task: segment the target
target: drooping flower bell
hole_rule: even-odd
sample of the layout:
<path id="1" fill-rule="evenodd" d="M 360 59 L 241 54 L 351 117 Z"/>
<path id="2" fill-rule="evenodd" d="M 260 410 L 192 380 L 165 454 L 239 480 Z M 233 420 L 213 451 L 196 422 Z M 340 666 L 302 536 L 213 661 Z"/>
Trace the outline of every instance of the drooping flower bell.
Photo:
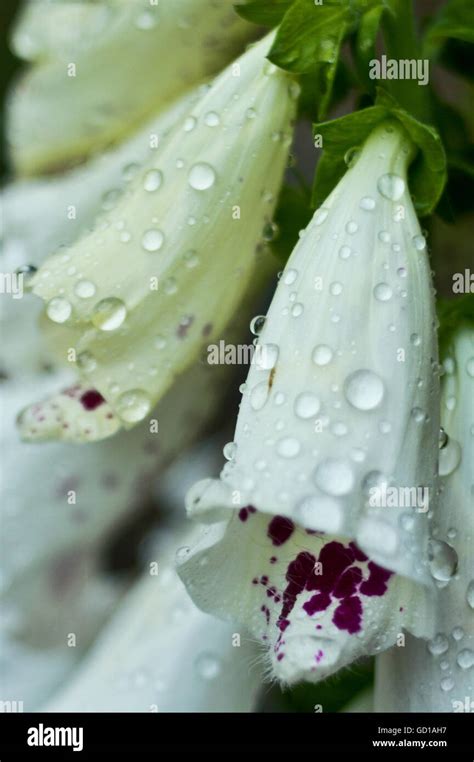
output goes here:
<path id="1" fill-rule="evenodd" d="M 123 198 L 94 231 L 65 252 L 50 257 L 32 280 L 32 291 L 43 298 L 57 347 L 63 333 L 64 358 L 73 348 L 82 377 L 103 396 L 126 427 L 143 419 L 179 374 L 197 357 L 204 343 L 221 332 L 246 290 L 259 260 L 256 252 L 265 226 L 271 220 L 291 140 L 291 126 L 297 93 L 291 79 L 264 59 L 271 41 L 266 37 L 223 73 L 187 116 L 168 134 L 149 165 L 141 172 L 129 194 Z"/>
<path id="2" fill-rule="evenodd" d="M 435 635 L 428 643 L 409 638 L 404 649 L 394 649 L 381 656 L 378 665 L 376 687 L 376 710 L 404 712 L 474 712 L 472 676 L 474 664 L 474 566 L 473 562 L 474 512 L 473 470 L 474 454 L 474 331 L 472 325 L 464 323 L 457 329 L 443 359 L 444 373 L 442 382 L 440 455 L 439 459 L 440 497 L 433 523 L 433 535 L 430 545 L 430 568 L 437 587 Z"/>
<path id="3" fill-rule="evenodd" d="M 221 522 L 184 565 L 181 572 L 195 601 L 206 610 L 243 619 L 256 635 L 268 641 L 275 674 L 283 680 L 318 679 L 358 656 L 393 644 L 403 627 L 421 636 L 430 634 L 429 600 L 431 579 L 427 563 L 428 515 L 434 489 L 437 456 L 439 387 L 432 287 L 426 247 L 407 187 L 407 168 L 413 151 L 400 124 L 388 121 L 369 136 L 360 155 L 305 229 L 282 275 L 259 338 L 261 360 L 250 367 L 229 459 L 219 481 L 207 480 L 196 485 L 188 497 L 188 512 L 203 522 Z M 227 581 L 221 572 L 212 583 L 216 560 L 225 556 L 229 569 Z M 275 523 L 288 535 L 286 542 L 274 541 Z"/>
<path id="4" fill-rule="evenodd" d="M 132 0 L 128 2 L 68 3 L 38 0 L 28 5 L 14 32 L 12 42 L 15 53 L 34 64 L 12 93 L 10 99 L 8 132 L 14 164 L 20 174 L 34 174 L 63 168 L 123 137 L 182 92 L 216 71 L 236 53 L 243 42 L 251 38 L 252 26 L 240 19 L 233 9 L 231 0 L 161 0 L 159 4 L 148 0 Z"/>

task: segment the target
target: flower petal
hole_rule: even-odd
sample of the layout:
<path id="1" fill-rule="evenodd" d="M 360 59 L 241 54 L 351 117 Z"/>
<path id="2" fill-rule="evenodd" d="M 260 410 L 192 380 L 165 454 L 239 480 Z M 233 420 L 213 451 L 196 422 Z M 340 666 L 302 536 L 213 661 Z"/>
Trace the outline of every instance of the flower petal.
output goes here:
<path id="1" fill-rule="evenodd" d="M 217 70 L 252 33 L 252 27 L 237 16 L 232 7 L 232 0 L 216 3 L 211 0 L 162 0 L 159 6 L 152 6 L 145 0 L 105 7 L 103 3 L 86 13 L 75 3 L 55 8 L 48 2 L 38 2 L 36 12 L 24 22 L 16 48 L 24 51 L 26 38 L 33 51 L 26 56 L 41 55 L 42 48 L 51 51 L 50 38 L 54 40 L 55 55 L 42 60 L 24 76 L 10 96 L 8 132 L 14 164 L 21 175 L 61 169 L 120 138 L 183 91 Z M 78 30 L 83 40 L 88 29 L 86 46 L 60 32 L 57 49 L 55 41 L 59 23 L 62 29 L 72 27 L 80 15 Z"/>

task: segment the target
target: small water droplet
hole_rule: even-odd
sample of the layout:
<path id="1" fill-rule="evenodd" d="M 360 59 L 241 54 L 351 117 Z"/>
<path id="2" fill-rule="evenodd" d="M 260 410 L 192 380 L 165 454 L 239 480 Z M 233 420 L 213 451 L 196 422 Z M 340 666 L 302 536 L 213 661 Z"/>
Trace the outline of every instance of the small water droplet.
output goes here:
<path id="1" fill-rule="evenodd" d="M 456 660 L 459 667 L 464 670 L 469 669 L 474 665 L 474 652 L 470 649 L 464 649 L 459 652 Z"/>
<path id="2" fill-rule="evenodd" d="M 339 252 L 339 257 L 342 259 L 347 259 L 349 258 L 351 254 L 351 250 L 349 246 L 345 245 L 344 245 L 340 247 Z"/>
<path id="3" fill-rule="evenodd" d="M 428 548 L 429 568 L 434 579 L 441 582 L 448 582 L 456 572 L 458 564 L 458 559 L 457 554 L 454 548 L 443 541 L 431 539 Z"/>
<path id="4" fill-rule="evenodd" d="M 252 120 L 256 118 L 257 114 L 256 110 L 254 108 L 250 107 L 246 110 L 245 114 L 246 118 L 250 120 Z"/>
<path id="5" fill-rule="evenodd" d="M 191 551 L 190 547 L 188 546 L 181 546 L 176 550 L 175 559 L 177 564 L 183 563 L 188 558 Z"/>
<path id="6" fill-rule="evenodd" d="M 292 285 L 296 280 L 298 275 L 298 271 L 294 269 L 289 269 L 284 272 L 282 281 L 286 285 Z"/>
<path id="7" fill-rule="evenodd" d="M 193 189 L 201 191 L 206 190 L 212 187 L 216 180 L 216 175 L 214 170 L 208 163 L 195 163 L 191 169 L 188 176 L 188 180 L 189 184 Z"/>
<path id="8" fill-rule="evenodd" d="M 269 392 L 267 382 L 262 382 L 254 386 L 250 394 L 250 404 L 253 410 L 257 411 L 263 408 L 267 401 Z"/>
<path id="9" fill-rule="evenodd" d="M 405 190 L 405 183 L 403 179 L 397 175 L 392 173 L 388 173 L 381 176 L 378 180 L 377 187 L 382 196 L 390 200 L 395 201 L 399 200 L 402 196 Z"/>
<path id="10" fill-rule="evenodd" d="M 88 280 L 81 280 L 74 286 L 74 293 L 80 298 L 85 299 L 90 298 L 95 295 L 96 291 L 96 287 L 94 283 Z"/>
<path id="11" fill-rule="evenodd" d="M 455 684 L 453 678 L 449 677 L 448 677 L 441 679 L 440 686 L 441 688 L 444 692 L 448 692 L 453 689 Z"/>
<path id="12" fill-rule="evenodd" d="M 342 460 L 329 458 L 320 463 L 317 467 L 314 474 L 314 480 L 317 486 L 324 492 L 333 496 L 340 496 L 348 494 L 352 489 L 354 485 L 354 475 L 352 469 L 349 464 Z"/>
<path id="13" fill-rule="evenodd" d="M 72 313 L 72 307 L 69 301 L 62 297 L 53 297 L 48 303 L 46 309 L 46 313 L 50 320 L 56 323 L 63 323 L 69 319 Z"/>
<path id="14" fill-rule="evenodd" d="M 417 251 L 421 251 L 425 250 L 426 246 L 426 241 L 423 235 L 415 235 L 412 240 L 413 244 Z"/>
<path id="15" fill-rule="evenodd" d="M 210 111 L 205 115 L 204 120 L 205 125 L 209 127 L 215 127 L 219 125 L 220 123 L 220 119 L 218 114 L 214 111 Z"/>
<path id="16" fill-rule="evenodd" d="M 233 441 L 232 441 L 225 444 L 223 450 L 223 454 L 226 459 L 226 460 L 231 461 L 234 459 L 237 451 L 237 444 Z"/>
<path id="17" fill-rule="evenodd" d="M 346 224 L 345 229 L 348 234 L 352 235 L 356 233 L 358 229 L 358 224 L 354 221 L 351 220 Z"/>
<path id="18" fill-rule="evenodd" d="M 324 366 L 330 363 L 333 357 L 333 351 L 329 346 L 325 345 L 319 345 L 314 348 L 312 355 L 312 362 L 319 366 Z"/>
<path id="19" fill-rule="evenodd" d="M 207 652 L 199 655 L 196 660 L 195 665 L 198 675 L 205 680 L 213 680 L 218 677 L 221 671 L 221 662 L 215 655 L 209 652 Z"/>
<path id="20" fill-rule="evenodd" d="M 93 355 L 90 351 L 86 350 L 77 355 L 77 364 L 80 369 L 87 373 L 93 371 L 97 366 L 97 362 Z"/>
<path id="21" fill-rule="evenodd" d="M 341 283 L 337 282 L 333 282 L 330 286 L 330 292 L 332 295 L 337 296 L 341 294 L 343 289 L 343 287 Z"/>
<path id="22" fill-rule="evenodd" d="M 328 215 L 329 210 L 322 207 L 318 208 L 320 209 L 317 209 L 313 217 L 313 221 L 315 225 L 321 225 L 326 219 Z"/>
<path id="23" fill-rule="evenodd" d="M 363 209 L 367 211 L 372 211 L 375 207 L 375 201 L 372 197 L 366 196 L 361 199 L 359 206 Z"/>
<path id="24" fill-rule="evenodd" d="M 129 423 L 135 423 L 142 420 L 150 410 L 151 404 L 149 397 L 142 389 L 134 389 L 121 394 L 117 401 L 117 412 L 123 420 Z"/>
<path id="25" fill-rule="evenodd" d="M 250 332 L 256 336 L 259 336 L 263 329 L 266 320 L 266 316 L 262 315 L 257 315 L 251 320 L 250 325 Z"/>
<path id="26" fill-rule="evenodd" d="M 156 169 L 153 169 L 148 171 L 145 175 L 144 180 L 144 189 L 149 192 L 153 192 L 160 188 L 162 184 L 163 180 L 163 175 L 161 171 Z"/>
<path id="27" fill-rule="evenodd" d="M 191 132 L 195 127 L 197 123 L 196 117 L 192 116 L 188 116 L 185 120 L 183 126 L 183 128 L 185 132 Z"/>
<path id="28" fill-rule="evenodd" d="M 460 444 L 455 440 L 450 437 L 447 443 L 440 451 L 439 456 L 439 476 L 447 476 L 453 473 L 460 464 L 462 456 L 462 450 Z"/>
<path id="29" fill-rule="evenodd" d="M 299 454 L 301 447 L 300 442 L 296 438 L 290 437 L 285 437 L 278 442 L 276 449 L 278 455 L 285 458 L 291 458 L 295 457 Z"/>
<path id="30" fill-rule="evenodd" d="M 378 233 L 378 237 L 381 242 L 386 243 L 390 243 L 390 234 L 386 231 L 381 231 Z"/>
<path id="31" fill-rule="evenodd" d="M 447 637 L 443 633 L 438 633 L 433 640 L 429 641 L 427 646 L 430 653 L 434 656 L 439 656 L 445 653 L 449 650 L 449 642 Z"/>
<path id="32" fill-rule="evenodd" d="M 95 305 L 91 318 L 92 323 L 101 330 L 106 331 L 111 331 L 120 327 L 126 318 L 127 312 L 125 305 L 121 299 L 115 297 L 111 297 L 102 300 Z"/>
<path id="33" fill-rule="evenodd" d="M 344 384 L 344 389 L 345 395 L 349 403 L 358 410 L 367 411 L 377 408 L 382 402 L 384 395 L 384 386 L 383 382 L 378 375 L 369 370 L 358 370 L 347 377 Z"/>
<path id="34" fill-rule="evenodd" d="M 264 241 L 269 242 L 273 241 L 277 236 L 279 232 L 278 226 L 273 222 L 267 222 L 264 226 L 262 233 L 262 237 Z"/>
<path id="35" fill-rule="evenodd" d="M 302 315 L 304 311 L 304 307 L 302 303 L 297 303 L 292 306 L 291 311 L 291 315 L 296 318 L 301 316 Z"/>
<path id="36" fill-rule="evenodd" d="M 378 301 L 385 302 L 390 300 L 393 294 L 392 288 L 386 283 L 378 283 L 374 288 L 373 292 L 375 297 Z"/>

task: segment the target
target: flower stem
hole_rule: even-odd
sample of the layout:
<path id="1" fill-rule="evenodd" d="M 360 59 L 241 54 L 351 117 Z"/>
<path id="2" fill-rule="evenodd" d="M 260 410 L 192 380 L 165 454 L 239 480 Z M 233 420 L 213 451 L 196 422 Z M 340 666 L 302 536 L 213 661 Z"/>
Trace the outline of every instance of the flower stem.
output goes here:
<path id="1" fill-rule="evenodd" d="M 421 48 L 416 31 L 412 0 L 388 0 L 388 12 L 384 14 L 383 23 L 383 33 L 387 57 L 399 60 L 421 58 Z M 428 85 L 421 85 L 414 79 L 396 79 L 386 81 L 392 94 L 402 107 L 418 119 L 425 122 L 431 122 L 431 105 Z"/>

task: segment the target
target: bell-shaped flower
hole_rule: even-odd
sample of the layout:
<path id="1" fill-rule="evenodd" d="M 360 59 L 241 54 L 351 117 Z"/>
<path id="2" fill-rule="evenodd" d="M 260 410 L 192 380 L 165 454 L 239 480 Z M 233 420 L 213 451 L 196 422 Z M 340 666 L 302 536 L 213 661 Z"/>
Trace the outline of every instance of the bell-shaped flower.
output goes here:
<path id="1" fill-rule="evenodd" d="M 435 635 L 428 643 L 409 638 L 404 649 L 394 649 L 381 656 L 378 665 L 376 687 L 376 711 L 417 712 L 474 712 L 473 678 L 474 656 L 474 570 L 473 562 L 474 510 L 473 472 L 474 454 L 474 330 L 471 323 L 462 325 L 458 328 L 443 360 L 444 374 L 442 381 L 441 428 L 439 460 L 440 498 L 433 522 L 433 534 L 430 544 L 430 568 L 437 587 Z"/>
<path id="2" fill-rule="evenodd" d="M 140 173 L 131 189 L 98 226 L 69 249 L 51 256 L 31 281 L 33 292 L 45 299 L 47 321 L 55 344 L 65 358 L 73 356 L 87 385 L 100 393 L 126 427 L 143 420 L 179 374 L 196 359 L 204 344 L 220 334 L 254 277 L 265 227 L 271 220 L 291 140 L 291 127 L 297 92 L 289 77 L 264 60 L 271 41 L 267 37 L 224 72 L 182 121 L 170 131 L 148 165 Z"/>
<path id="3" fill-rule="evenodd" d="M 427 565 L 428 515 L 434 491 L 439 423 L 439 401 L 433 296 L 426 248 L 407 188 L 407 168 L 413 150 L 400 124 L 390 122 L 378 127 L 368 138 L 359 157 L 315 215 L 292 254 L 283 273 L 259 337 L 259 352 L 248 376 L 229 458 L 219 481 L 206 480 L 195 487 L 188 499 L 189 512 L 204 522 L 219 522 L 212 540 L 206 539 L 181 570 L 194 600 L 205 610 L 244 619 L 255 635 L 267 639 L 276 676 L 288 682 L 303 678 L 317 679 L 360 655 L 393 644 L 403 627 L 420 636 L 431 633 L 429 605 L 431 579 Z M 225 570 L 212 579 L 218 559 L 226 556 Z M 199 567 L 203 555 L 213 560 Z"/>
<path id="4" fill-rule="evenodd" d="M 161 542 L 149 564 L 149 573 L 130 592 L 87 656 L 68 682 L 41 710 L 49 712 L 223 712 L 245 712 L 254 711 L 262 680 L 261 670 L 254 665 L 258 659 L 257 646 L 253 641 L 230 625 L 219 622 L 198 610 L 190 600 L 172 565 L 169 553 L 163 553 Z M 168 547 L 176 547 L 177 535 L 166 537 Z"/>
<path id="5" fill-rule="evenodd" d="M 142 0 L 89 3 L 85 2 L 63 3 L 38 0 L 28 6 L 13 35 L 13 49 L 19 55 L 34 62 L 10 96 L 8 133 L 14 165 L 20 174 L 32 174 L 60 169 L 118 140 L 186 89 L 219 70 L 252 35 L 254 27 L 240 19 L 233 9 L 233 0 L 161 0 L 160 4 Z"/>

